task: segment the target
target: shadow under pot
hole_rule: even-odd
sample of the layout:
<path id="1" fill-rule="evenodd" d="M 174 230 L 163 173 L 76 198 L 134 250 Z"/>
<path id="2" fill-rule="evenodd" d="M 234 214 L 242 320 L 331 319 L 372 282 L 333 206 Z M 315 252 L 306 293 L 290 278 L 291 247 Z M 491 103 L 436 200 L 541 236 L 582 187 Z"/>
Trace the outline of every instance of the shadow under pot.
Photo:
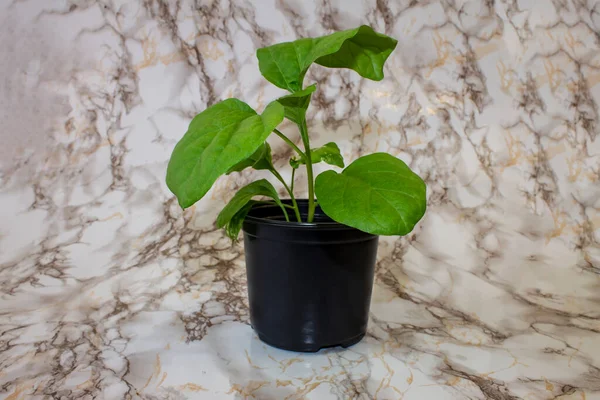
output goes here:
<path id="1" fill-rule="evenodd" d="M 291 351 L 314 352 L 322 348 L 336 346 L 348 347 L 360 341 L 366 334 L 378 243 L 378 237 L 333 221 L 317 207 L 313 223 L 286 222 L 281 209 L 275 205 L 257 205 L 251 209 L 243 224 L 246 263 L 251 324 L 262 341 L 275 347 Z M 306 220 L 307 204 L 306 200 L 297 200 L 302 216 Z"/>

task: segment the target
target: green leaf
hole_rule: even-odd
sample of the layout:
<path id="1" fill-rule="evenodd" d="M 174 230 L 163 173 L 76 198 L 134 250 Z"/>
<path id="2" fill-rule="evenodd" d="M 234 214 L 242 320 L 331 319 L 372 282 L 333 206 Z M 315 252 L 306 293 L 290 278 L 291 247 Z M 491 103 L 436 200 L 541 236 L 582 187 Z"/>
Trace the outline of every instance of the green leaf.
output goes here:
<path id="1" fill-rule="evenodd" d="M 284 107 L 284 114 L 286 118 L 299 125 L 302 120 L 303 121 L 308 107 L 310 103 L 312 93 L 316 90 L 316 83 L 304 89 L 286 96 L 284 96 L 276 100 L 278 102 Z"/>
<path id="2" fill-rule="evenodd" d="M 336 143 L 331 142 L 326 144 L 321 147 L 315 149 L 311 149 L 311 158 L 313 165 L 322 161 L 328 164 L 336 166 L 343 168 L 344 164 L 343 158 L 340 152 L 340 150 Z M 290 160 L 290 164 L 293 168 L 297 169 L 301 164 L 305 164 L 305 160 L 302 158 L 299 159 L 293 158 Z"/>
<path id="3" fill-rule="evenodd" d="M 168 165 L 166 181 L 169 188 L 177 197 L 181 207 L 186 208 L 192 205 L 206 194 L 218 177 L 228 171 L 231 167 L 250 156 L 261 146 L 272 131 L 284 118 L 284 107 L 276 101 L 267 106 L 262 115 L 258 115 L 249 105 L 237 99 L 227 99 L 210 107 L 196 116 L 192 121 L 185 135 L 176 145 Z"/>
<path id="4" fill-rule="evenodd" d="M 236 241 L 238 237 L 243 224 L 245 218 L 250 210 L 255 204 L 259 203 L 258 201 L 250 200 L 237 212 L 233 216 L 225 226 L 225 230 L 227 235 L 232 241 Z"/>
<path id="5" fill-rule="evenodd" d="M 230 168 L 227 172 L 228 175 L 233 172 L 238 172 L 250 167 L 256 170 L 270 170 L 274 169 L 272 162 L 271 148 L 269 144 L 265 142 L 249 157 Z"/>
<path id="6" fill-rule="evenodd" d="M 330 170 L 322 173 L 316 178 L 316 193 L 319 204 L 325 213 L 335 221 L 375 235 L 405 235 L 412 231 L 415 225 L 424 215 L 426 207 L 426 186 L 422 179 L 417 175 L 402 161 L 386 153 L 376 153 L 359 158 L 353 162 L 340 174 Z"/>
<path id="7" fill-rule="evenodd" d="M 281 208 L 287 220 L 289 220 L 287 212 L 276 191 L 270 182 L 265 179 L 262 179 L 251 183 L 240 189 L 223 209 L 217 217 L 217 227 L 222 228 L 234 221 L 234 225 L 226 227 L 227 234 L 234 239 L 237 235 L 241 226 L 240 215 L 236 216 L 239 212 L 243 212 L 249 201 L 256 196 L 266 196 L 272 198 Z M 244 218 L 249 209 L 243 214 Z"/>
<path id="8" fill-rule="evenodd" d="M 261 73 L 267 80 L 277 86 L 293 93 L 302 89 L 304 77 L 310 65 L 314 62 L 323 66 L 333 68 L 348 68 L 353 70 L 363 77 L 378 81 L 383 78 L 383 65 L 396 46 L 397 40 L 376 32 L 368 26 L 364 25 L 358 28 L 334 33 L 326 36 L 315 38 L 305 38 L 258 49 L 257 56 Z"/>

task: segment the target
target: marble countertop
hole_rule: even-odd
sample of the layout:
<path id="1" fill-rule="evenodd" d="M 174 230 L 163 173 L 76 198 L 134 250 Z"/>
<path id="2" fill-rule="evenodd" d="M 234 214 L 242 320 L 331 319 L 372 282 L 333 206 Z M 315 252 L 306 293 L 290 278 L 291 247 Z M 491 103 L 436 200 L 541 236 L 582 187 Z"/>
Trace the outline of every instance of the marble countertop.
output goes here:
<path id="1" fill-rule="evenodd" d="M 494 1 L 403 1 L 269 0 L 143 1 L 100 0 L 96 1 L 11 1 L 0 4 L 0 74 L 0 397 L 6 399 L 524 399 L 600 400 L 600 119 L 600 5 L 592 0 Z M 313 355 L 276 350 L 261 343 L 249 326 L 243 249 L 214 227 L 214 218 L 236 189 L 264 173 L 247 171 L 220 179 L 211 193 L 194 207 L 182 212 L 163 182 L 168 156 L 194 114 L 216 101 L 234 96 L 259 109 L 282 92 L 260 79 L 254 49 L 276 42 L 355 27 L 363 22 L 400 40 L 381 82 L 365 81 L 352 72 L 311 68 L 306 81 L 318 83 L 309 123 L 315 145 L 337 140 L 347 163 L 367 152 L 386 151 L 406 161 L 428 184 L 428 213 L 409 237 L 381 239 L 368 333 L 364 340 L 349 349 L 329 348 Z M 272 137 L 275 164 L 289 177 L 289 149 Z M 297 141 L 292 125 L 281 127 Z M 304 187 L 302 174 L 296 188 Z"/>

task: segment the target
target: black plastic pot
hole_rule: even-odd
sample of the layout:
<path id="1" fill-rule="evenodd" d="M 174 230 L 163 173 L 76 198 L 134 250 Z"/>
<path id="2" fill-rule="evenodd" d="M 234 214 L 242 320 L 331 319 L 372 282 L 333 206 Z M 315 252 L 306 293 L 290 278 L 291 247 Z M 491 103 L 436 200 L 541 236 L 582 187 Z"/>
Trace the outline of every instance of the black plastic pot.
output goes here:
<path id="1" fill-rule="evenodd" d="M 378 237 L 332 221 L 317 207 L 314 223 L 286 222 L 279 206 L 262 205 L 253 207 L 243 223 L 251 323 L 260 339 L 267 344 L 290 351 L 315 352 L 324 347 L 339 346 L 347 347 L 360 341 L 366 333 L 378 243 Z M 298 201 L 304 221 L 307 211 L 307 200 Z"/>

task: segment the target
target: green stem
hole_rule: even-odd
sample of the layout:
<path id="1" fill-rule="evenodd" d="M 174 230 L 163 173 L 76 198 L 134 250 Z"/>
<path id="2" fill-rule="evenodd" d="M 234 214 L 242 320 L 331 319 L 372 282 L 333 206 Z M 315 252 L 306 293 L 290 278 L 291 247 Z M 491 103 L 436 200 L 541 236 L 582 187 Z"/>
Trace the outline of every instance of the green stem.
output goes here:
<path id="1" fill-rule="evenodd" d="M 270 170 L 273 174 L 282 184 L 283 185 L 290 196 L 295 214 L 298 222 L 302 222 L 298 206 L 292 191 L 283 178 L 275 169 Z"/>
<path id="2" fill-rule="evenodd" d="M 314 186 L 313 173 L 311 152 L 310 145 L 307 128 L 306 119 L 304 115 L 299 123 L 299 127 L 301 135 L 305 149 L 305 155 L 304 159 L 306 164 L 308 184 L 308 215 L 307 222 L 313 222 L 314 214 L 315 210 L 314 197 Z"/>
<path id="3" fill-rule="evenodd" d="M 283 133 L 276 129 L 274 129 L 274 133 L 278 136 L 294 149 L 304 160 L 305 156 L 305 155 L 296 144 L 295 144 L 286 136 Z"/>
<path id="4" fill-rule="evenodd" d="M 295 174 L 296 168 L 292 168 L 291 182 L 290 186 L 290 190 L 293 194 L 294 190 L 295 178 Z"/>

